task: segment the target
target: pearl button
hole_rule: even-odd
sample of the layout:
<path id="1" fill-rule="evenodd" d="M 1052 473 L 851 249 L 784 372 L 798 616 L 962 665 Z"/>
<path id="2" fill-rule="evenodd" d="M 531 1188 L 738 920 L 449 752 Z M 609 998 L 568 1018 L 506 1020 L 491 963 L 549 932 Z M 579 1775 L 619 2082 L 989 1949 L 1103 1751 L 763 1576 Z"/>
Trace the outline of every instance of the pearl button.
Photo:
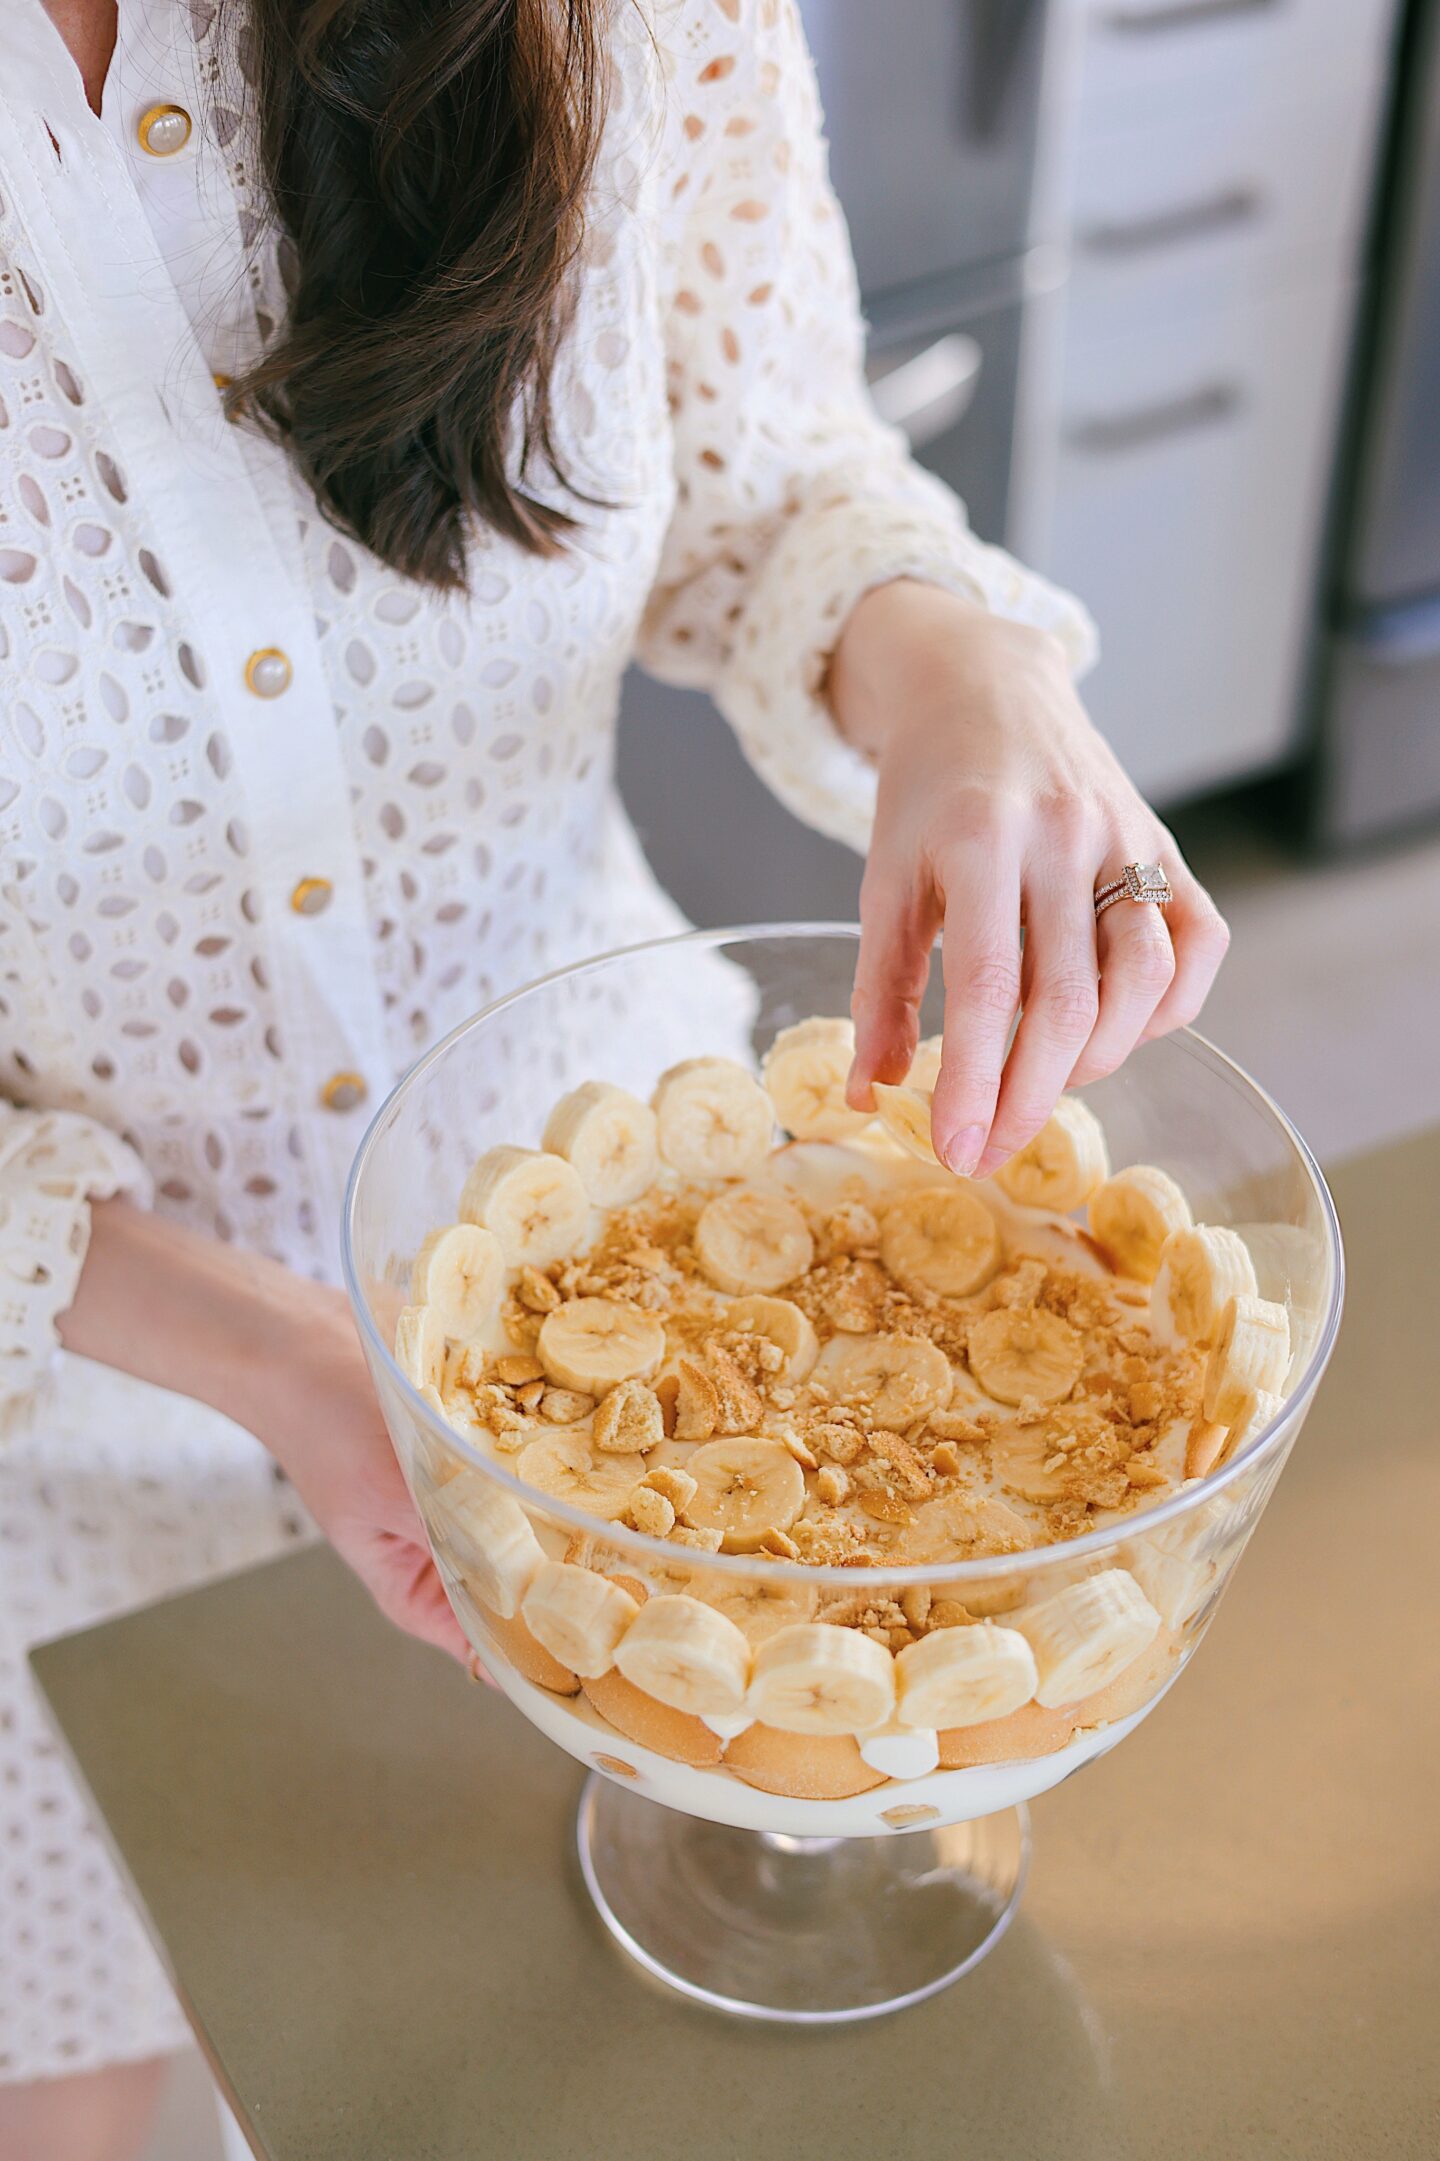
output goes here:
<path id="1" fill-rule="evenodd" d="M 288 656 L 279 648 L 264 648 L 252 653 L 246 663 L 244 673 L 245 684 L 255 696 L 268 699 L 279 696 L 288 688 L 292 679 L 293 670 Z"/>
<path id="2" fill-rule="evenodd" d="M 361 1075 L 350 1071 L 333 1074 L 321 1090 L 321 1100 L 325 1107 L 336 1112 L 348 1111 L 364 1101 L 368 1093 L 367 1084 Z"/>
<path id="3" fill-rule="evenodd" d="M 307 877 L 299 881 L 294 888 L 290 897 L 291 910 L 302 916 L 315 916 L 320 914 L 328 907 L 333 889 L 331 881 L 322 877 Z"/>
<path id="4" fill-rule="evenodd" d="M 163 158 L 172 156 L 184 148 L 190 137 L 193 128 L 190 116 L 182 107 L 171 104 L 158 104 L 148 109 L 141 117 L 137 125 L 137 134 L 141 147 L 150 155 Z"/>

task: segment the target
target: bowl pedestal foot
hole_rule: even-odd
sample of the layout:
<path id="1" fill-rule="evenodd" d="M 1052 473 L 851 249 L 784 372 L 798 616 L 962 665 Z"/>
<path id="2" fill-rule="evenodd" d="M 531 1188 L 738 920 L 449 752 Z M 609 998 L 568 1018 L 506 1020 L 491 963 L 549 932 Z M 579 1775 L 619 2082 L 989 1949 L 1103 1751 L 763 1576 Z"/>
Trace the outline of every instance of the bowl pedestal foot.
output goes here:
<path id="1" fill-rule="evenodd" d="M 1014 1916 L 1031 1848 L 1024 1806 L 970 1822 L 869 1837 L 797 1837 L 738 1829 L 682 1814 L 592 1773 L 582 1793 L 576 1829 L 581 1869 L 592 1900 L 613 1938 L 650 1974 L 689 1997 L 730 2014 L 778 2023 L 837 2024 L 879 2016 L 923 1999 L 961 1977 L 992 1948 Z"/>

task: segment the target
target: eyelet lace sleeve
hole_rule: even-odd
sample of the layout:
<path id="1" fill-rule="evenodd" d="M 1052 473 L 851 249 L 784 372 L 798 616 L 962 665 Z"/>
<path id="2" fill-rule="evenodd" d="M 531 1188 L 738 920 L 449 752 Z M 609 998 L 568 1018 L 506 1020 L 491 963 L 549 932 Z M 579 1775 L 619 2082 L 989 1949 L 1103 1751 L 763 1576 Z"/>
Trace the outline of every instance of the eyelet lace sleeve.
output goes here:
<path id="1" fill-rule="evenodd" d="M 104 1125 L 69 1112 L 22 1110 L 0 1099 L 0 1435 L 38 1387 L 59 1344 L 57 1321 L 73 1301 L 90 1236 L 90 1201 L 124 1193 L 147 1205 L 152 1198 L 151 1181 L 135 1152 Z"/>
<path id="2" fill-rule="evenodd" d="M 1095 657 L 1094 630 L 1082 606 L 971 533 L 956 496 L 912 462 L 902 437 L 877 419 L 864 384 L 862 322 L 845 224 L 831 187 L 814 73 L 792 0 L 711 0 L 707 11 L 687 6 L 668 88 L 671 128 L 680 135 L 667 337 L 678 499 L 643 626 L 640 660 L 661 679 L 710 691 L 766 783 L 807 823 L 863 849 L 873 813 L 874 769 L 836 730 L 820 695 L 829 660 L 849 612 L 867 589 L 905 575 L 933 583 L 1058 636 L 1077 672 Z"/>

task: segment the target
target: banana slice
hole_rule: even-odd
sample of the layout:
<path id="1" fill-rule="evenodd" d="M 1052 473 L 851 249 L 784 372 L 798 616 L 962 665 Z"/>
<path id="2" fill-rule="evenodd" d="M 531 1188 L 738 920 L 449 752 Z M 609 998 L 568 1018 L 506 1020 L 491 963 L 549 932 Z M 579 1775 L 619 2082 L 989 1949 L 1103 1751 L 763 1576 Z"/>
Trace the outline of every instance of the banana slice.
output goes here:
<path id="1" fill-rule="evenodd" d="M 1253 1295 L 1243 1294 L 1232 1298 L 1225 1309 L 1205 1373 L 1203 1407 L 1207 1418 L 1228 1426 L 1235 1424 L 1248 1409 L 1251 1398 L 1260 1392 L 1277 1393 L 1285 1378 L 1290 1364 L 1290 1333 L 1286 1308 Z"/>
<path id="2" fill-rule="evenodd" d="M 1123 1273 L 1148 1284 L 1157 1274 L 1165 1241 L 1172 1232 L 1192 1226 L 1190 1207 L 1179 1187 L 1165 1172 L 1153 1166 L 1136 1165 L 1114 1174 L 1093 1193 L 1088 1204 L 1088 1228 Z"/>
<path id="3" fill-rule="evenodd" d="M 805 1501 L 804 1472 L 785 1446 L 773 1440 L 741 1437 L 712 1440 L 697 1448 L 683 1466 L 698 1488 L 683 1510 L 683 1521 L 693 1529 L 719 1531 L 726 1552 L 755 1551 L 768 1530 L 785 1530 L 798 1517 Z"/>
<path id="4" fill-rule="evenodd" d="M 959 1184 L 921 1186 L 893 1201 L 882 1221 L 881 1256 L 888 1271 L 905 1288 L 919 1287 L 946 1297 L 964 1297 L 981 1288 L 996 1272 L 1002 1257 L 1000 1233 L 993 1213 L 976 1194 Z"/>
<path id="5" fill-rule="evenodd" d="M 716 1570 L 694 1575 L 689 1586 L 691 1594 L 727 1617 L 753 1646 L 760 1643 L 784 1627 L 813 1618 L 819 1595 L 812 1586 L 744 1580 L 733 1581 Z"/>
<path id="6" fill-rule="evenodd" d="M 516 1459 L 516 1473 L 525 1483 L 604 1520 L 617 1520 L 624 1514 L 632 1489 L 645 1477 L 647 1465 L 643 1454 L 593 1456 L 585 1439 L 576 1436 L 558 1434 L 532 1440 Z"/>
<path id="7" fill-rule="evenodd" d="M 727 1307 L 724 1318 L 727 1328 L 763 1338 L 780 1351 L 784 1362 L 774 1378 L 794 1385 L 806 1379 L 813 1369 L 819 1352 L 818 1336 L 808 1316 L 792 1301 L 774 1296 L 752 1295 L 737 1298 Z"/>
<path id="8" fill-rule="evenodd" d="M 1162 1550 L 1150 1542 L 1137 1540 L 1122 1549 L 1122 1558 L 1144 1594 L 1169 1629 L 1181 1629 L 1198 1613 L 1210 1595 L 1218 1571 L 1212 1562 Z"/>
<path id="9" fill-rule="evenodd" d="M 467 1343 L 477 1339 L 497 1310 L 505 1276 L 505 1258 L 498 1238 L 479 1224 L 465 1222 L 436 1231 L 425 1240 L 411 1268 L 410 1295 L 413 1304 L 429 1304 L 437 1314 L 447 1335 Z"/>
<path id="10" fill-rule="evenodd" d="M 567 1094 L 553 1108 L 543 1134 L 543 1149 L 567 1160 L 577 1172 L 593 1205 L 604 1208 L 623 1207 L 639 1199 L 654 1180 L 658 1163 L 655 1116 L 649 1107 L 623 1088 L 604 1082 L 590 1081 Z"/>
<path id="11" fill-rule="evenodd" d="M 694 1231 L 694 1252 L 707 1278 L 721 1291 L 774 1293 L 808 1270 L 813 1260 L 813 1242 L 803 1217 L 794 1203 L 781 1194 L 743 1187 L 717 1195 L 703 1208 Z"/>
<path id="12" fill-rule="evenodd" d="M 780 1031 L 762 1063 L 762 1078 L 780 1125 L 798 1141 L 840 1141 L 863 1129 L 870 1121 L 870 1114 L 851 1109 L 845 1101 L 845 1089 L 855 1050 L 854 1027 L 848 1019 L 815 1017 Z"/>
<path id="13" fill-rule="evenodd" d="M 1150 1315 L 1152 1333 L 1162 1345 L 1213 1341 L 1230 1298 L 1258 1292 L 1255 1270 L 1248 1248 L 1234 1231 L 1221 1226 L 1195 1225 L 1171 1232 L 1161 1250 L 1159 1266 L 1151 1286 Z"/>
<path id="14" fill-rule="evenodd" d="M 416 1389 L 437 1391 L 442 1387 L 445 1364 L 446 1332 L 437 1312 L 429 1305 L 417 1304 L 404 1307 L 397 1317 L 394 1342 L 394 1356 L 405 1376 Z"/>
<path id="15" fill-rule="evenodd" d="M 926 1090 L 908 1081 L 901 1084 L 873 1083 L 872 1088 L 878 1119 L 886 1134 L 910 1156 L 933 1165 L 939 1162 L 931 1138 L 931 1106 L 933 1090 Z"/>
<path id="16" fill-rule="evenodd" d="M 562 1665 L 584 1678 L 606 1673 L 614 1663 L 615 1650 L 641 1609 L 636 1600 L 614 1580 L 563 1561 L 545 1561 L 538 1570 L 522 1601 L 522 1616 L 536 1638 Z"/>
<path id="17" fill-rule="evenodd" d="M 1063 1497 L 1067 1489 L 1061 1468 L 1048 1469 L 1056 1453 L 1053 1434 L 1046 1425 L 1023 1425 L 1015 1423 L 992 1432 L 990 1455 L 992 1475 L 1003 1488 L 1028 1500 L 1043 1504 Z"/>
<path id="18" fill-rule="evenodd" d="M 943 1052 L 943 1036 L 936 1035 L 920 1041 L 906 1078 L 908 1084 L 932 1097 L 940 1074 Z"/>
<path id="19" fill-rule="evenodd" d="M 742 1178 L 756 1171 L 769 1153 L 774 1131 L 774 1110 L 769 1096 L 749 1072 L 737 1062 L 721 1057 L 704 1057 L 681 1062 L 662 1075 L 652 1098 L 659 1151 L 664 1161 L 683 1176 L 697 1178 Z"/>
<path id="20" fill-rule="evenodd" d="M 1028 1591 L 1027 1577 L 1017 1572 L 978 1580 L 965 1584 L 963 1602 L 966 1610 L 976 1621 L 1011 1613 L 1025 1602 Z"/>
<path id="21" fill-rule="evenodd" d="M 1084 1339 L 1068 1321 L 1038 1306 L 1030 1309 L 1000 1308 L 979 1317 L 969 1328 L 967 1355 L 971 1371 L 990 1396 L 1001 1403 L 1017 1405 L 1027 1398 L 1044 1403 L 1061 1401 L 1072 1393 L 1084 1365 Z"/>
<path id="22" fill-rule="evenodd" d="M 1044 1129 L 994 1174 L 996 1184 L 1013 1201 L 1022 1206 L 1049 1209 L 1067 1215 L 1086 1202 L 1111 1174 L 1103 1127 L 1088 1106 L 1076 1096 L 1062 1096 Z"/>
<path id="23" fill-rule="evenodd" d="M 896 1564 L 948 1563 L 963 1559 L 986 1558 L 1028 1550 L 1035 1542 L 1034 1533 L 1024 1518 L 1005 1501 L 988 1494 L 961 1491 L 925 1501 L 915 1510 L 915 1523 L 901 1532 L 888 1554 Z M 966 1585 L 959 1601 L 975 1616 L 1009 1609 L 1023 1598 L 1024 1577 L 1008 1575 Z"/>
<path id="24" fill-rule="evenodd" d="M 602 1395 L 626 1380 L 649 1377 L 665 1356 L 664 1324 L 654 1315 L 603 1297 L 584 1297 L 565 1302 L 546 1315 L 538 1333 L 536 1352 L 549 1379 L 560 1387 L 586 1394 Z"/>
<path id="25" fill-rule="evenodd" d="M 740 1629 L 715 1607 L 683 1594 L 648 1599 L 617 1651 L 615 1661 L 623 1676 L 660 1702 L 698 1716 L 726 1717 L 739 1712 L 744 1702 L 751 1661 L 750 1645 Z"/>
<path id="26" fill-rule="evenodd" d="M 1073 1583 L 1039 1604 L 1015 1615 L 1015 1625 L 1032 1645 L 1039 1677 L 1034 1696 L 1043 1707 L 1056 1708 L 1073 1703 L 1107 1685 L 1146 1648 L 1161 1625 L 1160 1617 L 1130 1573 L 1114 1568 Z"/>
<path id="27" fill-rule="evenodd" d="M 497 1236 L 508 1265 L 540 1267 L 574 1250 L 584 1239 L 589 1220 L 589 1199 L 578 1171 L 561 1157 L 539 1151 L 501 1145 L 486 1152 L 475 1164 L 461 1193 L 460 1214 L 465 1221 L 480 1224 Z"/>
<path id="28" fill-rule="evenodd" d="M 1259 1296 L 1284 1305 L 1290 1320 L 1292 1352 L 1290 1374 L 1296 1377 L 1306 1368 L 1315 1349 L 1324 1318 L 1323 1296 L 1327 1273 L 1323 1242 L 1318 1231 L 1281 1223 L 1238 1225 L 1237 1230 L 1252 1258 Z"/>
<path id="29" fill-rule="evenodd" d="M 746 1703 L 760 1722 L 786 1732 L 819 1735 L 867 1733 L 888 1720 L 895 1702 L 894 1662 L 889 1651 L 859 1631 L 821 1622 L 795 1624 L 768 1638 L 757 1650 Z"/>
<path id="30" fill-rule="evenodd" d="M 901 1724 L 913 1728 L 952 1729 L 1007 1715 L 1032 1699 L 1038 1680 L 1035 1658 L 1028 1640 L 1017 1629 L 984 1623 L 936 1630 L 906 1647 L 896 1656 L 897 1716 Z"/>
<path id="31" fill-rule="evenodd" d="M 450 1477 L 429 1503 L 427 1527 L 433 1540 L 452 1559 L 472 1592 L 486 1607 L 505 1620 L 513 1617 L 546 1555 L 522 1507 L 481 1472 L 465 1465 Z"/>
<path id="32" fill-rule="evenodd" d="M 898 1431 L 948 1404 L 953 1386 L 953 1373 L 945 1353 L 926 1338 L 899 1334 L 858 1336 L 836 1335 L 825 1347 L 814 1371 L 833 1399 L 863 1407 L 874 1424 Z"/>
<path id="33" fill-rule="evenodd" d="M 1283 1399 L 1278 1393 L 1259 1389 L 1247 1401 L 1231 1428 L 1223 1454 L 1234 1456 L 1270 1425 L 1283 1409 Z"/>

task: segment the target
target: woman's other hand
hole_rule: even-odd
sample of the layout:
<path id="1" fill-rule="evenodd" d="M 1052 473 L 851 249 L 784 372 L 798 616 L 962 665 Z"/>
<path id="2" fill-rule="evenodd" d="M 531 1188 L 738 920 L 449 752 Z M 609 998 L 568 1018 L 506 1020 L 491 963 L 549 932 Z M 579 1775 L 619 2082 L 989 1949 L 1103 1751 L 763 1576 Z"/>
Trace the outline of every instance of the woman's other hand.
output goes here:
<path id="1" fill-rule="evenodd" d="M 850 1099 L 868 1108 L 871 1082 L 903 1080 L 918 1039 L 918 1014 L 936 934 L 943 929 L 944 1052 L 931 1115 L 936 1152 L 958 1174 L 987 1175 L 1042 1129 L 1063 1089 L 1113 1072 L 1138 1043 L 1190 1022 L 1199 1012 L 1228 945 L 1228 929 L 1167 830 L 1139 796 L 1079 702 L 1059 645 L 1044 632 L 1007 621 L 937 588 L 902 580 L 867 593 L 851 614 L 831 666 L 830 695 L 838 725 L 879 767 L 878 809 L 861 894 L 862 937 L 853 1004 L 857 1041 Z M 1123 902 L 1094 917 L 1094 890 L 1131 861 L 1159 861 L 1175 894 L 1168 908 Z"/>
<path id="2" fill-rule="evenodd" d="M 366 1586 L 380 1610 L 393 1624 L 471 1665 L 472 1652 L 450 1608 L 387 1431 L 343 1291 L 307 1282 L 296 1284 L 295 1306 L 280 1320 L 247 1416 L 243 1420 L 280 1464 L 326 1538 Z"/>
<path id="3" fill-rule="evenodd" d="M 254 1434 L 279 1463 L 329 1542 L 365 1584 L 383 1614 L 397 1626 L 475 1667 L 468 1645 L 451 1612 L 392 1446 L 344 1293 L 295 1275 L 272 1260 L 206 1238 L 117 1199 L 93 1205 L 91 1238 L 74 1303 L 60 1324 L 65 1347 L 221 1410 Z"/>

